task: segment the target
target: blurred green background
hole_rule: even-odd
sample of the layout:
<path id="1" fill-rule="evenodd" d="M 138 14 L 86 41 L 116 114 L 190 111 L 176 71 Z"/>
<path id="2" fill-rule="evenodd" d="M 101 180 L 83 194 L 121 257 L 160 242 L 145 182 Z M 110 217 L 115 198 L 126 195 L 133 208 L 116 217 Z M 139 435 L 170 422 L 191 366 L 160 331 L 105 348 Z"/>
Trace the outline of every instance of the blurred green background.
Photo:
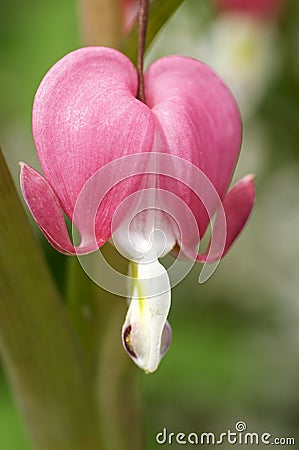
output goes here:
<path id="1" fill-rule="evenodd" d="M 236 17 L 228 13 L 218 16 L 213 13 L 208 1 L 187 0 L 161 33 L 148 54 L 147 63 L 167 53 L 180 53 L 200 58 L 213 65 L 229 84 L 239 101 L 244 118 L 244 144 L 235 179 L 252 172 L 256 174 L 257 196 L 256 207 L 246 230 L 230 253 L 221 263 L 213 277 L 202 286 L 197 283 L 200 267 L 196 266 L 185 280 L 173 290 L 173 300 L 170 320 L 173 330 L 172 347 L 156 374 L 149 376 L 140 373 L 139 381 L 143 399 L 143 409 L 148 449 L 161 448 L 155 441 L 155 435 L 165 427 L 170 432 L 224 432 L 228 429 L 233 430 L 236 422 L 242 420 L 247 423 L 248 431 L 272 433 L 273 437 L 288 436 L 297 438 L 299 449 L 299 299 L 299 87 L 299 2 L 295 0 L 287 2 L 282 16 L 275 22 L 263 23 L 241 16 Z M 38 167 L 31 133 L 31 110 L 34 93 L 42 77 L 54 62 L 79 45 L 77 6 L 73 0 L 0 0 L 1 10 L 0 45 L 0 140 L 13 175 L 17 183 L 19 159 Z M 30 450 L 25 432 L 4 376 L 0 371 L 0 450 Z M 65 257 L 55 253 L 41 237 L 42 243 L 59 285 L 62 290 Z M 177 443 L 171 448 L 182 448 Z"/>

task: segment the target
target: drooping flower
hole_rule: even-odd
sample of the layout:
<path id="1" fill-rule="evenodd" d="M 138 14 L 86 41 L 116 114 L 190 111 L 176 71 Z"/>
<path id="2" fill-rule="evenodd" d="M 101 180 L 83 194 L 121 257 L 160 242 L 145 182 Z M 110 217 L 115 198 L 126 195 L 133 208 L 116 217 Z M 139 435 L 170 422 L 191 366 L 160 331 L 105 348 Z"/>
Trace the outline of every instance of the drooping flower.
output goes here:
<path id="1" fill-rule="evenodd" d="M 112 48 L 91 47 L 77 50 L 67 55 L 54 65 L 41 82 L 35 97 L 33 109 L 33 134 L 44 177 L 26 164 L 21 163 L 21 187 L 26 202 L 38 225 L 50 243 L 60 252 L 73 255 L 94 252 L 111 238 L 130 260 L 130 304 L 123 328 L 123 344 L 133 360 L 146 371 L 153 372 L 170 345 L 171 329 L 167 321 L 170 304 L 170 282 L 166 271 L 157 259 L 170 251 L 177 252 L 202 262 L 219 260 L 228 250 L 243 228 L 251 212 L 254 200 L 254 186 L 252 176 L 247 176 L 227 192 L 238 156 L 241 142 L 241 122 L 238 109 L 230 92 L 208 66 L 194 59 L 176 56 L 165 57 L 152 64 L 145 73 L 146 104 L 136 99 L 138 83 L 137 71 L 127 57 Z M 206 230 L 211 216 L 221 210 L 226 221 L 223 235 L 223 221 L 216 216 L 211 243 L 204 254 L 197 254 L 196 246 Z M 64 219 L 63 212 L 74 224 L 82 237 L 78 247 L 71 242 Z"/>
<path id="2" fill-rule="evenodd" d="M 285 0 L 212 0 L 216 8 L 225 11 L 231 11 L 243 13 L 248 15 L 249 14 L 259 18 L 266 19 L 277 17 L 282 10 L 283 6 L 286 2 Z"/>
<path id="3" fill-rule="evenodd" d="M 241 111 L 244 118 L 250 117 L 256 110 L 257 106 L 265 94 L 269 85 L 279 72 L 280 62 L 279 41 L 276 28 L 270 21 L 264 22 L 252 15 L 241 14 L 229 11 L 220 15 L 213 21 L 203 37 L 198 43 L 197 55 L 207 63 L 214 67 L 230 88 L 238 102 Z"/>

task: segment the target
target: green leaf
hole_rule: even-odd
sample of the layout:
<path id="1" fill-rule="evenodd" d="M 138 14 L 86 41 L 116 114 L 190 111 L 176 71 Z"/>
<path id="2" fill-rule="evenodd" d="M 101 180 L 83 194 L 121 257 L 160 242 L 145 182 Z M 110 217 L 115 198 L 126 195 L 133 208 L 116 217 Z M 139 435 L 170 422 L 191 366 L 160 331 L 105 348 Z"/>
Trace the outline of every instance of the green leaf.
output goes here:
<path id="1" fill-rule="evenodd" d="M 182 4 L 184 0 L 154 0 L 151 5 L 148 25 L 146 47 L 147 48 L 151 43 L 162 27 L 176 10 Z M 137 60 L 138 44 L 138 20 L 134 26 L 132 30 L 129 34 L 124 40 L 121 46 L 121 51 L 125 54 L 136 64 Z"/>
<path id="2" fill-rule="evenodd" d="M 0 151 L 0 272 L 1 276 L 0 291 L 0 351 L 6 372 L 35 448 L 39 450 L 94 450 L 99 449 L 98 425 L 94 395 L 85 355 L 65 310 L 61 297 L 50 275 L 42 253 L 25 215 L 3 157 Z"/>

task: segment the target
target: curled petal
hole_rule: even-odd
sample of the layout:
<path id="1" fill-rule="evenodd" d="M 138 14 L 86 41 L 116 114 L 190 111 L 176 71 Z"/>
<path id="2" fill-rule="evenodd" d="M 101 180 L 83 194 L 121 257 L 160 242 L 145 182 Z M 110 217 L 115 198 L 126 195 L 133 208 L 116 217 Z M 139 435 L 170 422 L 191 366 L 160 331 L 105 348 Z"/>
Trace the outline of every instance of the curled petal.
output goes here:
<path id="1" fill-rule="evenodd" d="M 253 207 L 255 199 L 255 195 L 254 176 L 248 175 L 236 183 L 225 197 L 223 203 L 227 224 L 227 233 L 224 251 L 224 255 L 226 254 L 247 223 Z M 217 218 L 215 224 L 215 232 L 217 232 Z"/>
<path id="2" fill-rule="evenodd" d="M 21 169 L 20 182 L 23 195 L 28 207 L 42 232 L 54 248 L 60 252 L 65 254 L 88 253 L 96 249 L 87 245 L 76 249 L 71 242 L 64 218 L 62 209 L 57 197 L 48 183 L 42 175 L 28 165 L 21 163 Z"/>
<path id="3" fill-rule="evenodd" d="M 210 251 L 210 245 L 204 254 L 197 255 L 196 260 L 200 262 L 213 262 L 222 258 L 229 250 L 243 229 L 247 222 L 251 213 L 254 204 L 255 194 L 254 177 L 251 175 L 247 175 L 237 183 L 233 187 L 226 195 L 223 201 L 223 207 L 226 223 L 226 236 L 224 248 L 221 252 L 217 252 L 217 240 L 221 241 L 223 234 L 223 221 L 221 215 L 216 213 L 216 217 L 212 233 L 212 237 L 216 243 L 215 247 L 216 251 Z"/>

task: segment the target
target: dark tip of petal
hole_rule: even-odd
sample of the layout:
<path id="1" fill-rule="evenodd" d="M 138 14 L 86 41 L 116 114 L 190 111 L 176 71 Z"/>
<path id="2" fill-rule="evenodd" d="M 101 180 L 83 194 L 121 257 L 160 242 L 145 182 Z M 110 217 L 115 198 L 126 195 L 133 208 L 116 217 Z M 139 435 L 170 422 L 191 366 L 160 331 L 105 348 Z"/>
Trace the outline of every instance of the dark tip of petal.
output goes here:
<path id="1" fill-rule="evenodd" d="M 123 334 L 123 342 L 126 349 L 130 356 L 137 358 L 136 354 L 135 354 L 132 342 L 131 334 L 132 328 L 130 324 L 125 330 Z"/>
<path id="2" fill-rule="evenodd" d="M 172 337 L 172 330 L 170 324 L 167 322 L 166 322 L 163 330 L 161 340 L 160 355 L 163 356 L 165 355 L 169 348 L 171 343 Z"/>

